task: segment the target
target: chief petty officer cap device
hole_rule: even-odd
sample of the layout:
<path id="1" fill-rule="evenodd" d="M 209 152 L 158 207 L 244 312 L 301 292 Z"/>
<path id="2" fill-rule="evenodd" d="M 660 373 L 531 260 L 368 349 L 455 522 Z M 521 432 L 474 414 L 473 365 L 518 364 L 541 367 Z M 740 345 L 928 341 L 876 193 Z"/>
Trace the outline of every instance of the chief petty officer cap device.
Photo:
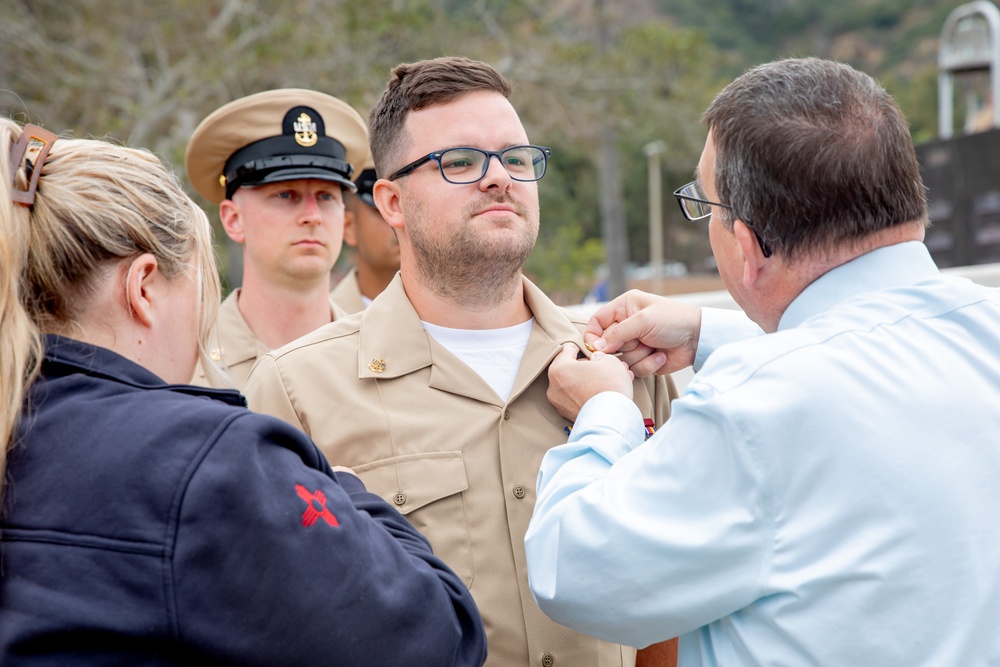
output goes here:
<path id="1" fill-rule="evenodd" d="M 198 125 L 188 144 L 185 161 L 188 177 L 195 189 L 207 200 L 216 203 L 231 197 L 238 187 L 304 179 L 315 179 L 335 182 L 352 192 L 357 190 L 351 177 L 366 160 L 368 153 L 367 129 L 363 119 L 351 106 L 332 96 L 306 89 L 279 89 L 254 94 L 231 102 L 214 111 Z"/>

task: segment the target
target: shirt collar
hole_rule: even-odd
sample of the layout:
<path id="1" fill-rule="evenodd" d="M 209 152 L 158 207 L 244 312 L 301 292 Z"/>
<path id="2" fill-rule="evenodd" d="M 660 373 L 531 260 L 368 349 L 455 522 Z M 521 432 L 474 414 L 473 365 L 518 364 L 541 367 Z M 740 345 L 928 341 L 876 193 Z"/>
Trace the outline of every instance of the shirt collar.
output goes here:
<path id="1" fill-rule="evenodd" d="M 811 317 L 831 309 L 839 303 L 857 294 L 911 284 L 938 274 L 938 269 L 934 263 L 925 244 L 918 241 L 909 241 L 876 249 L 832 269 L 807 286 L 791 303 L 781 317 L 777 330 L 788 329 L 798 326 Z"/>
<path id="2" fill-rule="evenodd" d="M 218 321 L 219 338 L 221 339 L 221 351 L 214 351 L 213 358 L 218 355 L 220 360 L 230 367 L 256 358 L 265 354 L 269 351 L 253 334 L 238 308 L 238 298 L 241 290 L 237 288 L 230 293 L 220 306 Z"/>
<path id="3" fill-rule="evenodd" d="M 432 350 L 429 337 L 407 296 L 399 272 L 396 277 L 362 314 L 359 337 L 358 378 L 385 378 L 401 376 L 433 364 Z M 525 302 L 535 319 L 532 340 L 537 336 L 547 337 L 552 342 L 543 349 L 530 341 L 525 354 L 528 363 L 548 363 L 564 342 L 573 342 L 585 350 L 582 335 L 568 315 L 568 311 L 556 305 L 537 287 L 522 276 Z"/>
<path id="4" fill-rule="evenodd" d="M 233 405 L 246 406 L 243 398 L 238 391 L 229 389 L 217 389 L 179 384 L 167 384 L 158 376 L 144 367 L 109 349 L 54 334 L 47 334 L 44 338 L 44 354 L 43 375 L 48 378 L 81 373 L 114 381 L 142 389 L 164 389 L 186 394 L 208 396 Z"/>
<path id="5" fill-rule="evenodd" d="M 228 367 L 249 361 L 254 361 L 272 351 L 259 340 L 249 327 L 238 307 L 238 299 L 241 289 L 237 288 L 231 292 L 221 304 L 218 319 L 219 338 L 221 339 L 221 350 L 213 350 L 213 358 L 217 355 Z M 347 311 L 334 301 L 332 293 L 328 298 L 331 310 L 331 322 L 348 316 Z"/>

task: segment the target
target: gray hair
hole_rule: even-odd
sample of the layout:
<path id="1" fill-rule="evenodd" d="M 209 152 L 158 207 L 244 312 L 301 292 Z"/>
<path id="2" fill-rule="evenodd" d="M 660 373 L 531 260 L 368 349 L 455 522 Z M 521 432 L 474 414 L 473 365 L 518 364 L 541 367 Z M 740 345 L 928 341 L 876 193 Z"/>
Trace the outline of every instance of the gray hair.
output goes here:
<path id="1" fill-rule="evenodd" d="M 789 259 L 801 252 L 813 252 L 858 239 L 885 228 L 912 221 L 927 223 L 926 194 L 907 124 L 895 101 L 875 80 L 845 64 L 813 58 L 779 60 L 749 70 L 726 87 L 712 102 L 704 116 L 716 148 L 714 179 L 719 200 L 733 208 L 723 210 L 723 222 L 730 227 L 738 217 L 765 240 L 775 252 Z"/>

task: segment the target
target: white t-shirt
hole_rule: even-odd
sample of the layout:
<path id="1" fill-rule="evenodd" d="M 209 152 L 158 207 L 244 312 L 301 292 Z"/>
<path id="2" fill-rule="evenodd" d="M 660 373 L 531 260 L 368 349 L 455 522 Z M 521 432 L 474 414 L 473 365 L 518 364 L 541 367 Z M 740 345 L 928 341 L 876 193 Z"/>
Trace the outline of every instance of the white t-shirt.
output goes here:
<path id="1" fill-rule="evenodd" d="M 423 325 L 432 338 L 478 373 L 505 402 L 509 396 L 535 320 L 532 318 L 522 324 L 498 329 L 476 330 L 447 328 L 424 322 Z"/>

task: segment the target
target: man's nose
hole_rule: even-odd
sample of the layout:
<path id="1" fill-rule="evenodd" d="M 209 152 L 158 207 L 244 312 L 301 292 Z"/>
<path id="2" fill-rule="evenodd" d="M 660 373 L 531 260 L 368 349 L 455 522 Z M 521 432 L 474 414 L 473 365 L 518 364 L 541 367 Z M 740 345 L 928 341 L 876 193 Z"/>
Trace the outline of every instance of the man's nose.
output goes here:
<path id="1" fill-rule="evenodd" d="M 509 173 L 503 165 L 501 157 L 497 155 L 491 155 L 487 157 L 486 172 L 484 176 L 479 182 L 481 191 L 494 187 L 502 189 L 508 189 L 513 181 Z M 496 164 L 493 163 L 493 158 L 496 158 Z"/>

